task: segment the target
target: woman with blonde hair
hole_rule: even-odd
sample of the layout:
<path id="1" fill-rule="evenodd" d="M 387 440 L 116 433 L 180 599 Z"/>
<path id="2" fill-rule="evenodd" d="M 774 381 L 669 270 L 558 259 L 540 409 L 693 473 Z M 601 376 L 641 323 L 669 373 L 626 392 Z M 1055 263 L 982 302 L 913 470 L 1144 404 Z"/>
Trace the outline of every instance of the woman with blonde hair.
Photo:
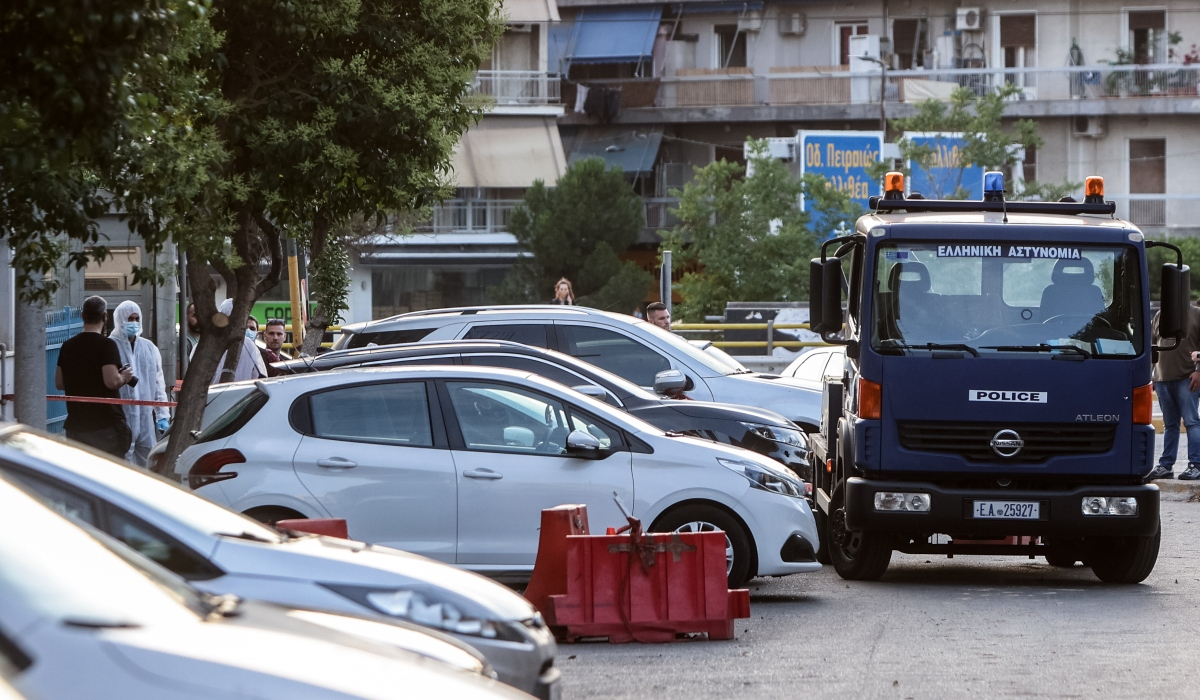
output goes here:
<path id="1" fill-rule="evenodd" d="M 559 305 L 574 305 L 574 295 L 572 285 L 568 278 L 562 277 L 555 285 L 555 296 L 549 303 Z"/>

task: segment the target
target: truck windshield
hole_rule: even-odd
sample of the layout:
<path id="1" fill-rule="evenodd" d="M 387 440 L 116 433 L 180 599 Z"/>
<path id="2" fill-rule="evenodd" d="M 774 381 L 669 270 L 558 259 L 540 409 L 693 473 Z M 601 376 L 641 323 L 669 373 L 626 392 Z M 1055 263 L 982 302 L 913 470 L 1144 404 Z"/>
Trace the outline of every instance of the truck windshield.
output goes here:
<path id="1" fill-rule="evenodd" d="M 934 243 L 891 243 L 878 246 L 874 281 L 872 347 L 885 355 L 948 350 L 983 356 L 992 353 L 1045 353 L 1084 357 L 1115 358 L 1137 356 L 1143 351 L 1139 262 L 1135 248 L 1124 246 L 1090 246 L 1073 243 L 991 243 L 976 241 L 945 241 Z"/>

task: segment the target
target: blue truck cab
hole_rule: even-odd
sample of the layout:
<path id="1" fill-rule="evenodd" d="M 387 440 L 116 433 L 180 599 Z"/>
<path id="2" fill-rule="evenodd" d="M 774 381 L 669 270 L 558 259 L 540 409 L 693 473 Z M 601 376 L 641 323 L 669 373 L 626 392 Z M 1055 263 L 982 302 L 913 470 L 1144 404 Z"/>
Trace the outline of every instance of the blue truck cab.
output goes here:
<path id="1" fill-rule="evenodd" d="M 858 220 L 854 234 L 827 241 L 811 266 L 811 326 L 829 342 L 847 345 L 842 381 L 830 380 L 824 388 L 821 430 L 812 440 L 814 501 L 823 539 L 820 557 L 846 579 L 877 579 L 885 573 L 893 551 L 944 555 L 1001 554 L 1045 557 L 1052 565 L 1071 566 L 1082 560 L 1102 581 L 1136 583 L 1150 574 L 1159 548 L 1159 490 L 1145 479 L 1154 467 L 1154 429 L 1151 424 L 1151 371 L 1156 352 L 1172 348 L 1186 332 L 1189 280 L 1180 252 L 1162 268 L 1161 349 L 1152 344 L 1147 248 L 1168 245 L 1147 240 L 1133 224 L 1114 218 L 1115 206 L 1103 200 L 1103 180 L 1089 177 L 1085 202 L 1005 202 L 1001 174 L 987 173 L 983 201 L 928 200 L 904 196 L 902 174 L 888 174 L 884 197 L 872 199 L 872 212 Z"/>

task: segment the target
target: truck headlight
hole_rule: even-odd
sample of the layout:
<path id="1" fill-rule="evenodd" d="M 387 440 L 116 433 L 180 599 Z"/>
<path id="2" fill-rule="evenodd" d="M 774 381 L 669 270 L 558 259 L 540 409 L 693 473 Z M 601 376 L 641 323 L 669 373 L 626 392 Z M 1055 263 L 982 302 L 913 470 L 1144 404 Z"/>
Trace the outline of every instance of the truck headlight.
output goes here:
<path id="1" fill-rule="evenodd" d="M 747 461 L 722 458 L 716 460 L 723 466 L 746 477 L 751 483 L 751 487 L 792 497 L 803 498 L 806 492 L 804 483 L 779 471 L 774 470 L 762 465 Z"/>
<path id="2" fill-rule="evenodd" d="M 490 619 L 461 601 L 452 601 L 435 591 L 424 589 L 391 589 L 332 584 L 321 584 L 326 588 L 384 615 L 446 632 L 514 642 L 527 642 L 525 637 L 519 630 L 521 623 Z"/>
<path id="3" fill-rule="evenodd" d="M 1086 516 L 1136 516 L 1138 512 L 1137 497 L 1115 497 L 1087 496 L 1082 499 L 1082 514 Z"/>
<path id="4" fill-rule="evenodd" d="M 899 512 L 929 512 L 931 507 L 931 499 L 929 495 L 924 493 L 878 492 L 874 496 L 874 507 L 876 511 Z"/>

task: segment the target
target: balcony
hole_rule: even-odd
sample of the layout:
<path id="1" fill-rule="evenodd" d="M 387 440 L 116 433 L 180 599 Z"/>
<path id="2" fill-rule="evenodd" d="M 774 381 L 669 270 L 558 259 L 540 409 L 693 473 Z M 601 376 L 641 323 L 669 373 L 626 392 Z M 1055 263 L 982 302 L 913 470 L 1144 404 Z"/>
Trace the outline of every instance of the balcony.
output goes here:
<path id="1" fill-rule="evenodd" d="M 560 101 L 561 82 L 559 75 L 534 71 L 481 70 L 477 72 L 472 86 L 474 93 L 493 97 L 497 106 L 535 106 L 558 105 Z"/>
<path id="2" fill-rule="evenodd" d="M 1158 111 L 1173 113 L 1200 113 L 1200 103 L 1196 103 L 1200 66 L 1157 64 L 1036 68 L 960 69 L 888 71 L 883 97 L 891 117 L 911 115 L 915 104 L 930 99 L 948 100 L 957 87 L 967 87 L 980 96 L 1007 83 L 1018 85 L 1022 92 L 1012 98 L 1011 116 L 1053 116 L 1131 114 Z M 879 71 L 851 72 L 844 66 L 770 67 L 768 74 L 758 74 L 749 69 L 690 69 L 660 80 L 653 100 L 625 98 L 626 86 L 620 81 L 604 81 L 608 87 L 621 86 L 623 110 L 616 121 L 628 123 L 679 122 L 710 119 L 760 121 L 785 120 L 799 118 L 878 118 L 881 78 Z M 640 96 L 645 90 L 645 81 L 627 81 L 629 89 Z"/>
<path id="3" fill-rule="evenodd" d="M 415 227 L 414 232 L 421 234 L 479 234 L 508 233 L 508 225 L 512 211 L 524 204 L 523 200 L 475 199 L 454 199 L 446 201 L 434 208 L 431 219 Z M 678 207 L 680 200 L 673 198 L 644 198 L 645 232 L 651 232 L 674 228 L 680 221 L 668 210 Z"/>

